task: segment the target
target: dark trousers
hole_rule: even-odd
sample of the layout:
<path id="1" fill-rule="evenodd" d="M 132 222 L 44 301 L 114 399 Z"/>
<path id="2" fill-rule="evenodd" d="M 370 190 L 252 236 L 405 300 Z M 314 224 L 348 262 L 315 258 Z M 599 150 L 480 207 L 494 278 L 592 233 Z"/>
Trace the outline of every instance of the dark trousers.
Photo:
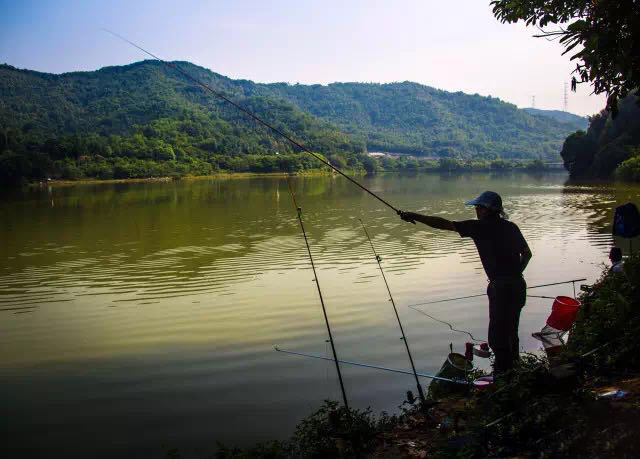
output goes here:
<path id="1" fill-rule="evenodd" d="M 519 346 L 518 329 L 521 310 L 524 306 L 526 301 L 526 284 L 522 276 L 505 276 L 491 280 L 487 289 L 487 294 L 489 298 L 489 313 L 490 317 L 488 335 L 489 344 L 495 354 L 494 369 L 494 374 L 503 373 L 513 368 L 514 362 L 519 359 Z"/>

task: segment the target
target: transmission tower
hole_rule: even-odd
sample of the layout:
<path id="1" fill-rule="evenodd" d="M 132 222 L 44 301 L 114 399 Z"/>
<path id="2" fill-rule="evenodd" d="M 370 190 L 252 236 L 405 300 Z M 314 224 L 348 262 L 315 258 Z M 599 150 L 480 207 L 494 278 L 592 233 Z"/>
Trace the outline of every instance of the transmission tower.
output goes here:
<path id="1" fill-rule="evenodd" d="M 565 82 L 564 85 L 564 105 L 563 107 L 565 112 L 569 111 L 568 110 L 568 83 Z"/>
<path id="2" fill-rule="evenodd" d="M 534 94 L 532 97 L 532 102 L 531 104 L 532 108 L 535 108 L 535 100 L 536 96 Z"/>

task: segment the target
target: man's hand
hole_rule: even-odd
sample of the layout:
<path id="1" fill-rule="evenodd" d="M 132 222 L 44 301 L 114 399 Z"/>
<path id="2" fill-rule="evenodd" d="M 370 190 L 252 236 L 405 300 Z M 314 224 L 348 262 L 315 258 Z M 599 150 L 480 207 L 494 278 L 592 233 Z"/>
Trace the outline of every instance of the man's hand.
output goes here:
<path id="1" fill-rule="evenodd" d="M 423 215 L 418 213 L 402 211 L 398 211 L 398 214 L 402 220 L 415 224 L 418 222 L 422 223 L 433 228 L 446 230 L 453 231 L 457 231 L 453 222 L 443 218 L 434 216 Z"/>
<path id="2" fill-rule="evenodd" d="M 415 224 L 416 213 L 403 211 L 398 211 L 398 214 L 403 221 L 409 222 Z"/>

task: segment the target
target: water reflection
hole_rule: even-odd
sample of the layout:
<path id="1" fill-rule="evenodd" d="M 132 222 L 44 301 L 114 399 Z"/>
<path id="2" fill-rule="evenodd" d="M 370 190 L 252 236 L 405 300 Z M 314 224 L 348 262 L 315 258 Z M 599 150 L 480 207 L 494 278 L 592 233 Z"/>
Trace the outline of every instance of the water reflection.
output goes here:
<path id="1" fill-rule="evenodd" d="M 31 432 L 25 447 L 67 444 L 59 450 L 71 455 L 95 455 L 95 446 L 107 437 L 114 440 L 104 451 L 161 454 L 161 444 L 209 452 L 216 440 L 241 443 L 287 435 L 299 419 L 326 397 L 338 397 L 332 366 L 275 355 L 273 345 L 326 354 L 325 329 L 303 242 L 284 178 L 263 178 L 81 186 L 35 190 L 0 201 L 3 265 L 0 269 L 0 375 L 6 388 L 2 400 L 14 420 L 8 429 L 16 445 Z M 362 218 L 379 253 L 414 352 L 418 371 L 435 372 L 451 342 L 460 349 L 465 338 L 407 308 L 406 304 L 483 292 L 486 280 L 473 243 L 451 233 L 405 224 L 381 204 L 337 177 L 299 177 L 292 182 L 299 199 L 341 357 L 395 367 L 409 367 L 385 289 L 358 219 Z M 473 218 L 473 212 L 461 203 L 488 188 L 502 193 L 510 218 L 519 225 L 535 253 L 526 275 L 530 285 L 580 277 L 597 278 L 613 240 L 609 231 L 614 206 L 639 197 L 639 187 L 571 183 L 561 175 L 476 175 L 442 176 L 430 175 L 365 177 L 364 184 L 398 207 L 458 219 Z M 360 369 L 345 369 L 345 383 L 355 406 L 394 411 L 405 390 L 411 388 L 412 379 Z M 487 311 L 484 298 L 434 305 L 428 311 L 478 336 L 486 336 Z M 533 298 L 523 312 L 521 345 L 534 350 L 539 344 L 528 335 L 545 321 L 549 305 Z M 570 294 L 570 286 L 541 289 L 540 295 Z M 78 431 L 87 437 L 78 443 Z"/>

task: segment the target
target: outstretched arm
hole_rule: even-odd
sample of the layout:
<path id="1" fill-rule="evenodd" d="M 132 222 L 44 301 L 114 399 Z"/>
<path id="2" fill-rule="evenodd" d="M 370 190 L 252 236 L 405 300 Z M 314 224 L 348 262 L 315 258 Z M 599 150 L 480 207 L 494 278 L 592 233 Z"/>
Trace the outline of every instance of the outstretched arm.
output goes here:
<path id="1" fill-rule="evenodd" d="M 399 214 L 402 220 L 409 222 L 419 222 L 424 224 L 433 228 L 452 231 L 457 231 L 452 221 L 440 217 L 424 215 L 412 212 L 406 212 L 400 211 Z"/>

